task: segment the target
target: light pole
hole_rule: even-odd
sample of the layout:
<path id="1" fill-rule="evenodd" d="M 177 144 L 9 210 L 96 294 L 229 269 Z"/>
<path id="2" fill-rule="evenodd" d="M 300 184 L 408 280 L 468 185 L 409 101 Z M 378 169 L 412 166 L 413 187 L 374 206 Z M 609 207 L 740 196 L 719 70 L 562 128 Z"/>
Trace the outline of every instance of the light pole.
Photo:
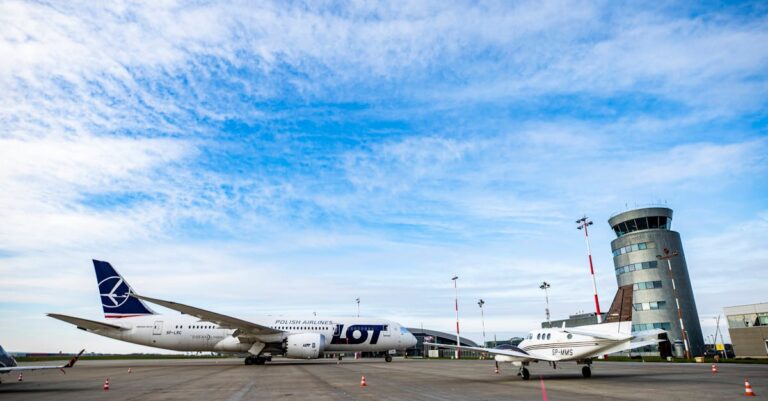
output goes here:
<path id="1" fill-rule="evenodd" d="M 457 284 L 458 276 L 453 276 L 452 280 L 454 284 L 455 294 L 455 302 L 456 324 L 456 341 L 457 347 L 460 346 L 460 332 L 459 325 L 458 302 L 458 295 Z M 460 350 L 457 348 L 455 351 L 455 358 L 458 359 L 460 358 Z"/>
<path id="2" fill-rule="evenodd" d="M 544 290 L 545 292 L 546 306 L 545 312 L 546 310 L 546 317 L 548 325 L 551 329 L 550 314 L 550 313 L 548 301 L 548 288 L 550 288 L 550 284 L 546 282 L 542 282 L 542 283 L 539 288 Z"/>
<path id="3" fill-rule="evenodd" d="M 357 308 L 357 316 L 359 319 L 360 315 L 360 298 L 358 298 L 360 297 L 356 298 Z"/>
<path id="4" fill-rule="evenodd" d="M 719 314 L 716 318 L 716 330 L 714 336 L 715 341 L 714 342 L 716 350 L 717 350 L 717 342 L 718 332 L 720 335 L 721 342 L 723 345 L 723 358 L 728 360 L 727 355 L 727 351 L 725 348 L 725 343 L 723 335 L 720 329 L 720 316 Z"/>
<path id="5" fill-rule="evenodd" d="M 671 266 L 671 258 L 675 257 L 679 255 L 678 251 L 671 251 L 667 248 L 663 248 L 664 255 L 656 255 L 658 260 L 666 260 L 668 267 L 668 275 L 672 285 L 673 294 L 675 301 L 681 331 L 685 349 L 685 358 L 690 360 L 690 352 L 686 329 L 684 324 L 682 311 L 679 300 L 676 285 Z"/>
<path id="6" fill-rule="evenodd" d="M 487 346 L 486 345 L 485 331 L 484 322 L 484 317 L 483 306 L 485 302 L 482 298 L 478 302 L 481 312 L 481 321 L 482 327 L 483 333 L 482 331 L 483 339 L 483 347 Z"/>
<path id="7" fill-rule="evenodd" d="M 590 242 L 588 236 L 588 227 L 594 223 L 586 216 L 582 217 L 575 222 L 578 224 L 577 229 L 581 230 L 583 229 L 585 236 L 585 240 L 587 247 L 588 257 L 593 284 L 593 291 L 596 310 L 597 318 L 597 324 L 601 323 L 602 318 L 600 308 L 596 286 L 596 281 L 595 274 L 591 252 L 591 247 Z"/>

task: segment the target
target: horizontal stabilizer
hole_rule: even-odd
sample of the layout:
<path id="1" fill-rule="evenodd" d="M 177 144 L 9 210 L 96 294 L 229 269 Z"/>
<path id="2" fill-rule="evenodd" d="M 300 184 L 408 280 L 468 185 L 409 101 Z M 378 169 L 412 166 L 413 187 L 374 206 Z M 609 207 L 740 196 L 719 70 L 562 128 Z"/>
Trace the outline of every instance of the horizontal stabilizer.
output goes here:
<path id="1" fill-rule="evenodd" d="M 52 313 L 47 314 L 47 316 L 69 323 L 75 325 L 80 328 L 90 331 L 97 331 L 120 330 L 129 330 L 120 326 L 96 321 L 65 315 Z"/>

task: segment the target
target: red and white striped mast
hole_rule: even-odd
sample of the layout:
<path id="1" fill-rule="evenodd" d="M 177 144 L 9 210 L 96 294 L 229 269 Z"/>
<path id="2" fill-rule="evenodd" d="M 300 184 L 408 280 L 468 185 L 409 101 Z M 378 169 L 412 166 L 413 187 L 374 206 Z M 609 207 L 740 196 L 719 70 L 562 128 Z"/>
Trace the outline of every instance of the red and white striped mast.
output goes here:
<path id="1" fill-rule="evenodd" d="M 592 278 L 593 289 L 595 306 L 596 310 L 597 319 L 597 323 L 601 323 L 602 320 L 596 285 L 595 270 L 594 271 L 592 256 L 591 251 L 591 247 L 588 235 L 588 226 L 594 224 L 586 215 L 575 222 L 578 224 L 577 229 L 584 231 L 587 248 L 590 271 Z"/>
<path id="2" fill-rule="evenodd" d="M 460 334 L 459 325 L 458 302 L 458 297 L 457 284 L 458 276 L 454 276 L 451 280 L 454 282 L 455 296 L 455 302 L 456 324 L 456 342 L 457 346 L 460 346 Z M 458 359 L 460 358 L 460 350 L 457 348 L 455 351 L 455 358 Z"/>

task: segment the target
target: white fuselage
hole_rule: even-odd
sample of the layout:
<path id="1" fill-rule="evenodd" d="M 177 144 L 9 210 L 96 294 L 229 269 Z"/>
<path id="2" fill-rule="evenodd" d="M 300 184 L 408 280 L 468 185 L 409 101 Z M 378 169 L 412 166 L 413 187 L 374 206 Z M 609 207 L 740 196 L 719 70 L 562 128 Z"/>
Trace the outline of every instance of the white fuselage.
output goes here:
<path id="1" fill-rule="evenodd" d="M 567 333 L 557 328 L 533 330 L 517 347 L 529 354 L 532 358 L 521 358 L 502 355 L 496 355 L 495 360 L 502 362 L 523 362 L 534 359 L 539 360 L 568 361 L 581 360 L 613 352 L 614 347 L 624 349 L 628 347 L 631 339 L 614 340 L 584 335 Z M 600 325 L 604 328 L 607 324 Z"/>
<path id="2" fill-rule="evenodd" d="M 314 317 L 301 319 L 278 317 L 264 317 L 252 319 L 251 322 L 282 331 L 280 333 L 264 335 L 249 335 L 249 342 L 233 336 L 235 330 L 227 328 L 186 315 L 150 315 L 109 320 L 110 324 L 120 326 L 124 330 L 99 330 L 91 332 L 108 337 L 132 343 L 176 351 L 207 351 L 233 353 L 243 353 L 251 349 L 254 342 L 276 345 L 280 344 L 292 334 L 317 333 L 325 337 L 325 352 L 376 352 L 406 348 L 414 345 L 416 341 L 412 334 L 394 322 L 380 319 L 346 318 L 323 319 Z"/>

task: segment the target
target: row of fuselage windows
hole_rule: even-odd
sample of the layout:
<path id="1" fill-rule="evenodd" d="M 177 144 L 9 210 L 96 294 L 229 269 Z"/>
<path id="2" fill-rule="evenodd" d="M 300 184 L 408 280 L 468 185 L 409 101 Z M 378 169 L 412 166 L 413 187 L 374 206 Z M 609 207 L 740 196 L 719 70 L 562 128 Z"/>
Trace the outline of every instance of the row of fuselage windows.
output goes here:
<path id="1" fill-rule="evenodd" d="M 536 336 L 536 340 L 550 340 L 551 338 L 551 333 L 538 333 Z M 532 333 L 527 336 L 528 341 L 533 339 L 533 335 Z M 573 336 L 569 333 L 567 336 L 568 339 L 571 339 Z"/>
<path id="2" fill-rule="evenodd" d="M 615 274 L 618 275 L 634 271 L 648 269 L 657 268 L 659 262 L 655 261 L 651 261 L 647 262 L 644 262 L 631 264 L 619 267 L 615 269 Z"/>
<path id="3" fill-rule="evenodd" d="M 653 310 L 666 309 L 666 301 L 656 301 L 654 302 L 634 303 L 632 308 L 636 311 L 642 311 Z"/>
<path id="4" fill-rule="evenodd" d="M 612 227 L 614 230 L 618 238 L 628 233 L 641 230 L 652 229 L 670 229 L 671 223 L 671 218 L 669 219 L 665 216 L 653 216 L 651 217 L 644 217 L 635 219 L 631 219 L 620 223 Z"/>
<path id="5" fill-rule="evenodd" d="M 320 326 L 272 326 L 272 328 L 279 330 L 316 330 L 314 331 L 323 330 L 330 330 L 330 327 Z"/>
<path id="6" fill-rule="evenodd" d="M 659 323 L 636 324 L 632 325 L 632 331 L 642 331 L 655 329 L 670 330 L 672 325 L 668 322 L 661 322 Z"/>
<path id="7" fill-rule="evenodd" d="M 273 326 L 274 329 L 283 330 L 329 330 L 329 327 L 318 327 L 296 326 Z M 187 328 L 190 329 L 218 329 L 218 326 L 210 325 L 188 325 Z M 183 325 L 176 325 L 175 328 L 178 329 L 183 329 Z"/>
<path id="8" fill-rule="evenodd" d="M 643 242 L 641 243 L 633 244 L 629 245 L 613 250 L 613 255 L 614 257 L 631 252 L 648 249 L 655 249 L 656 247 L 655 242 Z"/>
<path id="9" fill-rule="evenodd" d="M 188 325 L 187 328 L 190 329 L 219 329 L 220 327 L 213 325 Z M 183 329 L 183 325 L 177 325 L 176 324 L 175 329 Z"/>

